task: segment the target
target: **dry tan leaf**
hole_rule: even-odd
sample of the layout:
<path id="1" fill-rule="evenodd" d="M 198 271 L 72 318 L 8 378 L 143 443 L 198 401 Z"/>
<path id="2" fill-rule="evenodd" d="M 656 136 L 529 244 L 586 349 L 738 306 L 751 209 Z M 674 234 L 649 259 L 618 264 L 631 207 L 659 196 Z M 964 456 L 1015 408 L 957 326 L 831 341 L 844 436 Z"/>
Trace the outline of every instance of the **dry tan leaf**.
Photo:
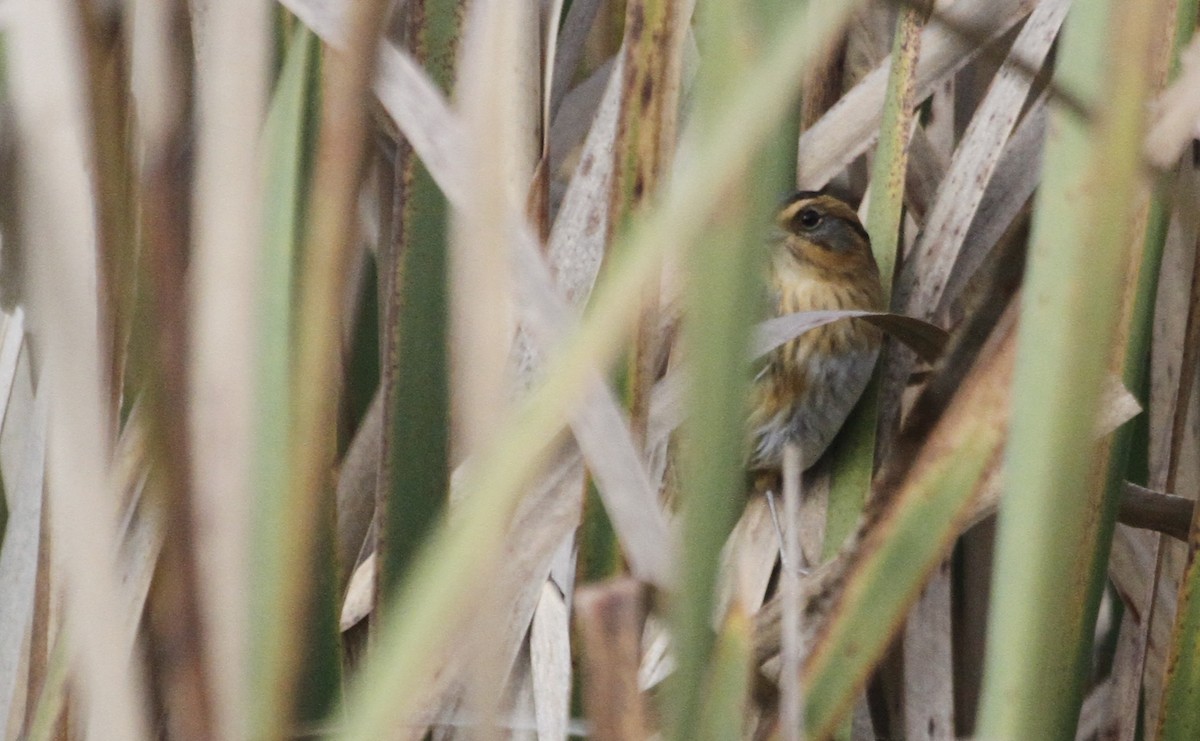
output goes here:
<path id="1" fill-rule="evenodd" d="M 1154 119 L 1146 135 L 1143 154 L 1151 164 L 1163 170 L 1170 169 L 1191 139 L 1200 137 L 1200 36 L 1193 39 L 1180 58 L 1182 69 L 1174 81 L 1152 104 Z"/>
<path id="2" fill-rule="evenodd" d="M 722 625 L 731 610 L 737 609 L 747 616 L 755 615 L 763 604 L 779 552 L 779 541 L 765 496 L 755 496 L 750 499 L 723 548 L 717 583 L 717 596 L 713 619 L 714 626 Z"/>
<path id="3" fill-rule="evenodd" d="M 1005 143 L 1014 129 L 1033 79 L 1011 62 L 1015 58 L 1035 68 L 1040 67 L 1066 15 L 1071 0 L 1043 0 L 1035 8 L 1013 44 L 1009 57 L 994 78 L 984 99 L 976 111 L 950 164 L 924 228 L 912 253 L 906 256 L 897 284 L 896 305 L 906 314 L 927 318 L 934 317 L 950 274 L 958 258 L 960 249 L 1002 155 Z"/>
<path id="4" fill-rule="evenodd" d="M 798 162 L 799 184 L 806 189 L 820 188 L 876 140 L 886 87 L 889 66 L 886 60 L 848 93 L 824 116 L 800 137 Z M 962 38 L 938 24 L 930 24 L 921 34 L 922 59 L 918 62 L 916 100 L 922 100 L 930 94 L 934 85 L 960 68 L 978 52 L 982 45 Z M 994 39 L 1009 29 L 1031 10 L 1034 4 L 1031 0 L 961 0 L 944 11 L 960 26 L 973 29 L 990 39 Z"/>
<path id="5" fill-rule="evenodd" d="M 964 240 L 955 265 L 948 278 L 936 316 L 945 316 L 947 310 L 961 295 L 964 288 L 1008 229 L 1029 200 L 1040 181 L 1042 169 L 1041 160 L 1046 128 L 1047 108 L 1044 94 L 1032 106 L 1006 144 L 989 186 L 976 210 L 975 217 Z"/>
<path id="6" fill-rule="evenodd" d="M 605 76 L 605 86 L 574 175 L 571 180 L 551 232 L 547 252 L 557 284 L 570 304 L 580 307 L 590 293 L 596 279 L 604 251 L 607 229 L 609 200 L 607 195 L 611 187 L 614 157 L 613 150 L 615 138 L 623 63 L 618 55 L 617 61 Z"/>
<path id="7" fill-rule="evenodd" d="M 52 534 L 71 599 L 66 602 L 66 625 L 77 649 L 78 682 L 74 686 L 82 699 L 78 728 L 90 737 L 140 740 L 148 735 L 139 655 L 131 657 L 121 639 L 126 625 L 137 621 L 125 612 L 114 555 L 118 552 L 117 498 L 107 485 L 108 430 L 96 330 L 94 208 L 88 175 L 79 164 L 90 159 L 83 142 L 84 96 L 73 11 L 64 1 L 18 5 L 8 37 L 9 80 L 22 155 L 40 166 L 23 169 L 21 191 L 25 196 L 21 230 L 30 243 L 44 246 L 30 252 L 31 296 L 35 297 L 43 375 L 37 391 L 50 402 L 47 455 Z"/>
<path id="8" fill-rule="evenodd" d="M 354 570 L 347 587 L 339 618 L 339 629 L 343 632 L 350 629 L 369 614 L 374 606 L 374 588 L 377 565 L 376 553 L 372 552 Z"/>
<path id="9" fill-rule="evenodd" d="M 1142 412 L 1141 404 L 1128 390 L 1120 379 L 1115 376 L 1111 375 L 1106 380 L 1102 392 L 1101 400 L 1095 425 L 1094 433 L 1097 438 L 1102 437 L 1113 431 Z"/>
<path id="10" fill-rule="evenodd" d="M 562 593 L 548 580 L 543 585 L 541 596 L 535 611 L 530 631 L 530 657 L 535 715 L 538 737 L 549 739 L 566 738 L 570 711 L 572 664 L 570 640 L 569 611 Z"/>

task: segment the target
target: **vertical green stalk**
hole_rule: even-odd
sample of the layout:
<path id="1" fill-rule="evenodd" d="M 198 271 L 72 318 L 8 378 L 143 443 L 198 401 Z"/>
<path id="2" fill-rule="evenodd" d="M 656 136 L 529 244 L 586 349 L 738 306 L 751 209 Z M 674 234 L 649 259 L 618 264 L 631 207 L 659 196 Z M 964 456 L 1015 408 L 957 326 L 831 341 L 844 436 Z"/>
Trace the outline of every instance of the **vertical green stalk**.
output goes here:
<path id="1" fill-rule="evenodd" d="M 920 48 L 920 34 L 924 21 L 924 10 L 916 5 L 907 5 L 900 11 L 893 41 L 892 58 L 878 144 L 872 169 L 870 196 L 866 225 L 884 289 L 885 303 L 890 299 L 903 213 L 904 181 L 908 158 L 907 144 L 914 117 L 915 71 Z M 875 460 L 877 423 L 880 413 L 881 374 L 878 365 L 876 371 L 833 446 L 833 463 L 824 549 L 826 558 L 832 557 L 855 527 L 870 490 Z"/>
<path id="2" fill-rule="evenodd" d="M 449 483 L 449 398 L 447 200 L 406 142 L 401 142 L 394 194 L 397 223 L 395 243 L 387 247 L 384 346 L 385 429 L 383 467 L 377 491 L 382 557 L 378 588 L 381 597 L 391 592 L 408 568 L 417 549 L 431 529 L 446 500 Z M 455 50 L 459 35 L 459 0 L 414 0 L 406 6 L 405 37 L 411 53 L 425 65 L 433 80 L 448 94 L 452 88 Z"/>
<path id="3" fill-rule="evenodd" d="M 682 540 L 684 551 L 679 561 L 680 591 L 672 609 L 678 666 L 671 680 L 671 705 L 666 711 L 671 737 L 679 740 L 697 738 L 714 641 L 710 621 L 719 554 L 744 502 L 744 438 L 745 396 L 750 378 L 744 352 L 748 330 L 758 311 L 765 254 L 762 241 L 763 225 L 769 223 L 770 207 L 783 179 L 781 137 L 773 136 L 754 160 L 750 170 L 727 176 L 726 198 L 711 218 L 711 226 L 699 240 L 687 265 L 685 340 L 691 378 L 682 454 Z M 746 49 L 753 29 L 742 6 L 715 1 L 702 7 L 700 19 L 704 56 L 696 91 L 698 139 L 703 142 L 706 127 L 747 69 Z"/>
<path id="4" fill-rule="evenodd" d="M 1140 6 L 1108 0 L 1074 6 L 1060 45 L 1055 82 L 1089 103 L 1090 121 L 1058 107 L 1053 113 L 1029 256 L 1013 390 L 1012 421 L 1004 471 L 1007 492 L 1000 512 L 979 732 L 982 738 L 1066 738 L 1074 735 L 1091 645 L 1091 633 L 1112 532 L 1114 487 L 1107 486 L 1102 474 L 1121 456 L 1123 445 L 1096 444 L 1093 433 L 1102 380 L 1114 357 L 1124 360 L 1126 342 L 1114 346 L 1123 302 L 1122 280 L 1132 257 L 1128 225 L 1136 190 L 1152 22 L 1161 16 Z"/>
<path id="5" fill-rule="evenodd" d="M 750 679 L 746 669 L 752 657 L 752 633 L 750 621 L 739 609 L 735 609 L 726 619 L 715 645 L 711 674 L 708 681 L 707 698 L 702 713 L 700 740 L 705 741 L 720 741 L 741 737 L 745 712 L 744 704 L 748 696 Z"/>

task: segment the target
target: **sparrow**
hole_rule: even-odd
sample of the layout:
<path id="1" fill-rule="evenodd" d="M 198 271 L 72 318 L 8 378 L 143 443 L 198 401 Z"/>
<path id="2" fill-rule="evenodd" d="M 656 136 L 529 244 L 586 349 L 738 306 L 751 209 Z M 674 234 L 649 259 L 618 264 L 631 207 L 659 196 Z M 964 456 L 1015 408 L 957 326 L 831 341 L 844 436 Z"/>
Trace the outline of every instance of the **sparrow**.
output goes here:
<path id="1" fill-rule="evenodd" d="M 862 319 L 834 321 L 800 335 L 772 351 L 753 382 L 748 426 L 751 440 L 748 468 L 751 475 L 777 477 L 781 471 L 783 448 L 790 442 L 799 446 L 802 471 L 817 462 L 843 424 L 870 379 L 882 339 L 881 330 Z M 871 249 L 869 236 L 853 209 L 832 195 L 803 190 L 788 197 L 777 212 L 775 236 L 770 240 L 769 300 L 775 317 L 802 311 L 833 310 L 884 310 L 885 299 L 879 271 Z"/>

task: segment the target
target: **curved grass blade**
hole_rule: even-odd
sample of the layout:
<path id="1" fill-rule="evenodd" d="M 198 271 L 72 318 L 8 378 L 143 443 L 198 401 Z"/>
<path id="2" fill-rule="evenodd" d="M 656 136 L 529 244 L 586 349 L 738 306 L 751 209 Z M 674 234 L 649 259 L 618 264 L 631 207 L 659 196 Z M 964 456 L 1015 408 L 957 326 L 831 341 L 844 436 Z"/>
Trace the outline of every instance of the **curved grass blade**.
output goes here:
<path id="1" fill-rule="evenodd" d="M 875 325 L 910 348 L 927 362 L 935 362 L 940 356 L 948 339 L 948 332 L 935 325 L 917 318 L 889 312 L 877 312 L 857 310 L 820 311 L 798 312 L 767 320 L 756 326 L 751 353 L 753 357 L 759 357 L 803 333 L 832 322 L 847 319 L 859 318 Z"/>

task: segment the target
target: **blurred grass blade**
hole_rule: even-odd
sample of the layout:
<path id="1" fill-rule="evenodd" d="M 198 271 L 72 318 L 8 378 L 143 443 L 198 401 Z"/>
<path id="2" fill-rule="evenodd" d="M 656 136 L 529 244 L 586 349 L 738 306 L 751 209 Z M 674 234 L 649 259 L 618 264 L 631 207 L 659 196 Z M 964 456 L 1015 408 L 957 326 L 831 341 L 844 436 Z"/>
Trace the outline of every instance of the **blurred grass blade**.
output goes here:
<path id="1" fill-rule="evenodd" d="M 261 493 L 253 516 L 257 531 L 253 599 L 253 673 L 249 682 L 257 696 L 267 696 L 273 679 L 269 669 L 271 641 L 281 632 L 273 611 L 283 597 L 278 576 L 282 567 L 282 543 L 295 535 L 284 528 L 279 512 L 288 505 L 288 434 L 293 421 L 294 390 L 289 381 L 295 362 L 295 295 L 296 271 L 306 233 L 305 198 L 311 177 L 311 151 L 317 135 L 317 83 L 320 64 L 316 36 L 299 26 L 289 35 L 263 133 L 265 211 L 263 217 L 263 246 L 258 310 L 257 419 L 254 482 Z M 330 620 L 302 621 L 306 646 L 297 661 L 335 669 L 331 686 L 337 686 L 336 663 L 317 658 L 331 649 L 329 638 L 320 637 Z M 321 699 L 325 671 L 305 673 L 303 699 L 293 705 L 310 721 L 330 701 Z M 265 714 L 271 712 L 264 702 L 252 706 L 251 726 L 258 733 L 272 722 Z M 330 577 L 323 568 L 314 583 L 314 593 L 333 592 Z M 306 602 L 302 614 L 309 615 L 320 609 L 316 602 Z"/>
<path id="2" fill-rule="evenodd" d="M 103 386 L 98 343 L 94 264 L 93 209 L 86 172 L 79 164 L 89 161 L 78 122 L 83 108 L 75 36 L 66 0 L 14 6 L 10 25 L 8 78 L 17 115 L 19 141 L 25 154 L 39 166 L 22 170 L 23 239 L 41 247 L 30 251 L 31 289 L 40 327 L 44 369 L 38 388 L 50 404 L 47 477 L 53 539 L 64 574 L 64 588 L 71 598 L 65 605 L 64 622 L 72 637 L 71 650 L 79 668 L 77 691 L 82 704 L 80 727 L 94 738 L 146 739 L 147 733 L 140 655 L 130 656 L 120 638 L 125 624 L 137 621 L 124 611 L 114 555 L 117 551 L 117 499 L 107 485 L 111 426 Z"/>
<path id="3" fill-rule="evenodd" d="M 735 609 L 727 617 L 715 642 L 712 665 L 706 686 L 698 739 L 706 741 L 721 741 L 743 737 L 744 721 L 750 686 L 750 677 L 746 670 L 751 656 L 751 622 L 740 609 Z"/>
<path id="4" fill-rule="evenodd" d="M 706 232 L 695 235 L 690 258 L 682 263 L 685 272 L 683 345 L 689 383 L 686 400 L 687 414 L 682 430 L 680 461 L 681 494 L 680 585 L 670 611 L 676 668 L 669 681 L 664 719 L 670 739 L 694 739 L 707 731 L 702 714 L 714 643 L 711 627 L 721 550 L 745 502 L 745 420 L 750 371 L 740 350 L 754 318 L 761 313 L 760 295 L 766 257 L 758 225 L 768 223 L 775 196 L 787 178 L 781 166 L 783 134 L 778 130 L 753 152 L 742 168 L 722 173 L 709 171 L 700 175 L 719 185 L 726 195 L 719 210 L 702 219 Z M 696 83 L 696 130 L 700 135 L 712 131 L 724 101 L 763 58 L 752 56 L 740 41 L 769 27 L 766 4 L 737 7 L 724 3 L 708 5 L 700 15 L 699 37 L 705 49 Z"/>
<path id="5" fill-rule="evenodd" d="M 315 697 L 297 697 L 298 678 L 312 676 L 301 672 L 307 652 L 329 646 L 336 655 L 337 606 L 331 595 L 336 586 L 332 560 L 334 501 L 332 473 L 337 450 L 336 436 L 341 367 L 340 347 L 348 276 L 359 246 L 357 205 L 366 151 L 370 94 L 376 63 L 379 38 L 389 4 L 384 0 L 370 0 L 350 6 L 344 49 L 329 51 L 322 60 L 320 122 L 314 154 L 311 190 L 306 194 L 307 226 L 297 279 L 294 363 L 288 381 L 292 412 L 287 439 L 285 497 L 276 513 L 278 530 L 286 535 L 277 541 L 278 599 L 267 606 L 265 619 L 274 623 L 274 631 L 265 637 L 262 667 L 265 678 L 261 720 L 253 731 L 268 736 L 282 734 L 297 711 L 306 721 L 312 714 L 312 702 L 321 702 L 340 688 L 335 676 L 326 692 L 315 686 Z M 329 642 L 310 646 L 303 640 L 316 634 Z M 336 671 L 337 661 L 325 657 L 322 663 Z"/>
<path id="6" fill-rule="evenodd" d="M 268 7 L 238 0 L 215 0 L 200 18 L 204 32 L 197 37 L 208 44 L 197 53 L 198 154 L 194 194 L 195 232 L 189 267 L 192 319 L 190 344 L 192 459 L 196 510 L 204 526 L 197 528 L 196 542 L 202 589 L 201 614 L 209 638 L 208 661 L 227 670 L 213 672 L 214 710 L 220 735 L 232 738 L 247 732 L 246 683 L 250 582 L 253 445 L 255 422 L 257 324 L 250 318 L 256 316 L 262 254 L 256 247 L 262 245 L 263 175 L 260 145 L 266 99 L 269 16 Z"/>
<path id="7" fill-rule="evenodd" d="M 906 173 L 908 168 L 908 143 L 914 122 L 917 65 L 922 45 L 922 29 L 926 12 L 920 4 L 903 7 L 897 18 L 877 147 L 871 175 L 870 196 L 865 226 L 871 237 L 871 247 L 880 271 L 885 309 L 890 305 L 895 268 L 898 259 Z M 870 490 L 877 453 L 877 429 L 882 430 L 884 446 L 889 440 L 898 414 L 880 407 L 894 401 L 886 394 L 890 389 L 882 380 L 890 359 L 897 354 L 888 351 L 886 342 L 881 364 L 877 364 L 871 380 L 845 422 L 832 448 L 829 501 L 824 550 L 826 557 L 836 551 L 854 528 Z M 799 170 L 801 177 L 808 176 L 804 170 Z"/>
<path id="8" fill-rule="evenodd" d="M 133 108 L 128 77 L 130 73 L 130 18 L 122 18 L 118 8 L 78 2 L 84 64 L 88 76 L 86 90 L 91 117 L 91 145 L 94 161 L 90 171 L 96 196 L 96 216 L 98 305 L 102 336 L 101 348 L 106 366 L 104 379 L 109 396 L 109 415 L 119 420 L 124 400 L 129 346 L 136 303 L 138 237 L 134 204 L 135 162 L 130 135 Z"/>
<path id="9" fill-rule="evenodd" d="M 1140 264 L 1137 279 L 1126 284 L 1127 308 L 1118 330 L 1128 337 L 1124 362 L 1124 381 L 1148 411 L 1128 427 L 1119 431 L 1113 442 L 1114 451 L 1127 450 L 1124 461 L 1114 460 L 1110 466 L 1108 487 L 1117 487 L 1126 479 L 1159 487 L 1176 487 L 1175 467 L 1179 459 L 1177 446 L 1183 439 L 1182 422 L 1168 432 L 1166 451 L 1154 442 L 1165 439 L 1151 431 L 1163 397 L 1154 395 L 1155 357 L 1171 353 L 1172 342 L 1160 330 L 1174 311 L 1160 285 L 1171 220 L 1172 190 L 1162 176 L 1149 192 L 1138 192 L 1130 232 L 1143 241 L 1141 255 L 1130 256 Z M 1127 611 L 1145 616 L 1130 632 L 1138 634 L 1127 653 L 1127 674 L 1117 674 L 1113 703 L 1128 706 L 1141 700 L 1144 710 L 1140 717 L 1120 716 L 1117 726 L 1122 741 L 1133 739 L 1139 728 L 1157 728 L 1165 673 L 1159 670 L 1159 663 L 1169 659 L 1172 649 L 1150 651 L 1151 635 L 1161 635 L 1169 619 L 1185 615 L 1187 607 L 1179 607 L 1169 616 L 1160 601 L 1176 588 L 1172 581 L 1172 554 L 1179 552 L 1176 545 L 1148 532 L 1134 536 L 1143 543 L 1152 543 L 1157 554 L 1156 574 L 1125 595 Z M 1175 14 L 1175 24 L 1159 24 L 1152 37 L 1147 63 L 1148 96 L 1159 93 L 1150 111 L 1169 97 L 1164 90 L 1172 74 L 1178 70 L 1181 50 L 1195 30 L 1197 5 L 1171 0 L 1161 6 L 1165 14 Z M 1180 170 L 1174 188 L 1176 194 L 1186 193 L 1194 182 L 1186 170 Z M 1175 195 L 1175 217 L 1191 219 L 1186 196 Z M 1184 338 L 1181 364 L 1186 367 L 1197 346 L 1194 336 L 1190 342 Z M 1151 464 L 1156 459 L 1162 461 L 1164 451 L 1167 465 Z M 1146 135 L 1145 142 L 1153 141 L 1153 127 Z M 1185 369 L 1179 379 L 1195 377 Z M 1182 390 L 1183 386 L 1169 382 L 1164 385 Z"/>
<path id="10" fill-rule="evenodd" d="M 189 209 L 193 196 L 192 126 L 195 119 L 194 83 L 196 58 L 188 3 L 176 0 L 138 8 L 145 14 L 135 36 L 132 80 L 144 82 L 137 94 L 155 100 L 155 116 L 142 104 L 135 134 L 141 139 L 135 192 L 139 247 L 137 304 L 130 350 L 131 386 L 140 397 L 147 431 L 147 486 L 164 528 L 163 545 L 147 602 L 145 623 L 152 673 L 163 697 L 170 699 L 162 705 L 166 733 L 185 739 L 207 738 L 217 731 L 212 658 L 202 612 L 199 518 L 191 459 L 193 441 L 189 407 L 192 380 L 187 356 L 194 323 L 188 311 L 188 268 L 193 237 Z"/>
<path id="11" fill-rule="evenodd" d="M 486 0 L 471 3 L 464 24 L 456 90 L 458 114 L 464 130 L 459 149 L 472 190 L 470 207 L 454 211 L 450 259 L 451 300 L 450 309 L 453 396 L 454 455 L 458 460 L 476 452 L 486 439 L 501 429 L 498 424 L 508 398 L 503 368 L 514 327 L 511 306 L 514 279 L 511 257 L 519 229 L 527 223 L 524 212 L 533 166 L 534 140 L 526 134 L 536 131 L 538 105 L 529 85 L 536 89 L 537 76 L 530 73 L 529 17 L 522 5 Z M 498 59 L 508 60 L 502 65 L 494 63 Z"/>
<path id="12" fill-rule="evenodd" d="M 1138 155 L 1143 126 L 1148 54 L 1154 13 L 1119 2 L 1095 2 L 1076 5 L 1063 33 L 1055 81 L 1097 107 L 1089 123 L 1063 108 L 1054 111 L 1032 234 L 1013 393 L 1013 420 L 1004 469 L 1006 498 L 1000 514 L 979 733 L 996 737 L 1045 738 L 1071 735 L 1077 719 L 1115 508 L 1115 495 L 1102 476 L 1123 451 L 1093 442 L 1091 435 L 1105 371 L 1116 357 L 1123 365 L 1125 338 L 1114 347 L 1119 316 L 1126 311 L 1121 282 L 1134 254 L 1128 226 L 1138 183 Z"/>

